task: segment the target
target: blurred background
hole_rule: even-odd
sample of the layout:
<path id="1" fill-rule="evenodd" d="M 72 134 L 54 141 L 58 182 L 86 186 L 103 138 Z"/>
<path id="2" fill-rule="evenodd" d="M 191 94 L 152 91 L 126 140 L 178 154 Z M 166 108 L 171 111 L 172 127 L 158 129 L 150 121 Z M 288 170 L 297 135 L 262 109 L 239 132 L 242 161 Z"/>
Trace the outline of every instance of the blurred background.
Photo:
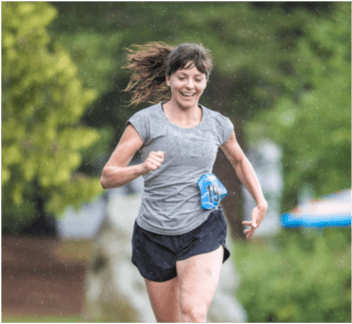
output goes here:
<path id="1" fill-rule="evenodd" d="M 95 243 L 107 225 L 109 199 L 117 195 L 122 202 L 139 196 L 143 186 L 140 181 L 115 191 L 103 192 L 99 182 L 101 171 L 124 130 L 126 121 L 133 113 L 147 106 L 127 107 L 130 95 L 122 90 L 127 86 L 129 74 L 122 68 L 126 63 L 126 47 L 160 40 L 174 46 L 184 42 L 200 42 L 213 52 L 215 67 L 201 103 L 228 116 L 234 124 L 238 140 L 257 172 L 270 207 L 262 226 L 250 242 L 243 239 L 241 220 L 249 218 L 254 201 L 243 188 L 223 154 L 219 152 L 214 171 L 230 192 L 223 202 L 232 241 L 232 261 L 240 278 L 235 294 L 245 311 L 247 322 L 351 322 L 351 246 L 350 209 L 336 216 L 341 222 L 318 220 L 289 227 L 282 216 L 289 214 L 298 219 L 297 209 L 321 198 L 335 197 L 351 187 L 351 2 L 1 2 L 2 26 L 2 321 L 7 322 L 79 322 L 87 303 L 87 275 L 91 267 L 96 273 L 105 263 L 95 256 Z M 132 163 L 139 163 L 138 154 Z"/>

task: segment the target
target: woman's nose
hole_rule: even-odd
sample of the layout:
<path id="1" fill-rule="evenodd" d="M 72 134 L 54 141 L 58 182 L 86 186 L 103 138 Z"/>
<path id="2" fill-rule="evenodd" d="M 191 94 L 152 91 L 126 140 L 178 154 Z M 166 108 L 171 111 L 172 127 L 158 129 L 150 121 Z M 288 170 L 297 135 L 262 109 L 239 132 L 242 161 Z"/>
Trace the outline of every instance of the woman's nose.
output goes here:
<path id="1" fill-rule="evenodd" d="M 193 89 L 194 85 L 194 81 L 192 79 L 188 79 L 186 85 L 187 88 L 189 89 Z"/>

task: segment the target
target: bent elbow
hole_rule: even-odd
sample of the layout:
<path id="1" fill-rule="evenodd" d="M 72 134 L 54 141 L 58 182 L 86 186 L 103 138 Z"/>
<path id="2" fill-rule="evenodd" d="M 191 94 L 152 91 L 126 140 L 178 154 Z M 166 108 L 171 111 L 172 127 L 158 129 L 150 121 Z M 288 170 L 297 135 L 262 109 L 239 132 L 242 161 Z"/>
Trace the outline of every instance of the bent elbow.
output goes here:
<path id="1" fill-rule="evenodd" d="M 103 189 L 109 189 L 109 187 L 107 179 L 105 167 L 102 172 L 102 174 L 100 178 L 100 182 Z"/>
<path id="2" fill-rule="evenodd" d="M 108 189 L 105 179 L 103 176 L 101 176 L 100 181 L 100 183 L 103 189 Z"/>
<path id="3" fill-rule="evenodd" d="M 114 166 L 115 167 L 108 166 L 103 168 L 102 173 L 100 178 L 100 182 L 103 189 L 108 189 L 121 187 L 127 183 L 128 182 L 124 180 L 124 178 L 120 171 L 119 173 L 119 168 Z"/>

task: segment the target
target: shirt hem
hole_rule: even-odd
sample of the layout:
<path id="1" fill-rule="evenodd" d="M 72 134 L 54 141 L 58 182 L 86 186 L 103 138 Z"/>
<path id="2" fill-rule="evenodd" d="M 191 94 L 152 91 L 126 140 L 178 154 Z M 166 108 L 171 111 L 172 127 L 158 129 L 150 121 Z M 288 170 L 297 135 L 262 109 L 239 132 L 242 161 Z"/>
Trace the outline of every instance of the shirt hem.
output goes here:
<path id="1" fill-rule="evenodd" d="M 213 210 L 208 210 L 204 218 L 202 216 L 202 219 L 192 224 L 187 226 L 187 228 L 180 229 L 176 230 L 172 229 L 160 229 L 154 226 L 151 226 L 143 220 L 143 218 L 139 216 L 138 215 L 136 219 L 137 225 L 147 231 L 151 232 L 155 234 L 172 236 L 181 235 L 185 234 L 193 230 L 202 224 L 208 219 L 209 215 Z"/>

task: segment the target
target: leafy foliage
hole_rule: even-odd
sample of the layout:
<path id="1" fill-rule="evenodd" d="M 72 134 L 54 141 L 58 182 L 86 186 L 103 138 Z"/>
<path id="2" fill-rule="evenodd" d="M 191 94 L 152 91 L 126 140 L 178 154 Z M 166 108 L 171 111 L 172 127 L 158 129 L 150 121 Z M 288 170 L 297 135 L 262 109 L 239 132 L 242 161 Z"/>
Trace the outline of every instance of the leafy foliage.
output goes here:
<path id="1" fill-rule="evenodd" d="M 351 237 L 349 228 L 330 228 L 323 231 L 311 230 L 286 230 L 274 237 L 268 242 L 261 242 L 257 245 L 247 245 L 238 241 L 234 248 L 236 265 L 241 279 L 237 296 L 248 312 L 248 322 L 351 322 L 351 255 L 350 251 Z"/>
<path id="2" fill-rule="evenodd" d="M 77 205 L 93 197 L 101 190 L 99 180 L 86 177 L 74 172 L 82 162 L 82 150 L 89 147 L 98 139 L 99 135 L 96 131 L 80 125 L 79 121 L 86 108 L 96 97 L 95 91 L 83 87 L 77 75 L 77 67 L 72 63 L 69 53 L 57 42 L 52 43 L 45 27 L 52 21 L 57 13 L 55 8 L 45 3 L 5 2 L 2 6 L 2 152 L 3 230 L 15 231 L 31 221 L 39 212 L 36 200 L 41 199 L 45 201 L 44 208 L 47 212 L 59 215 L 67 205 Z"/>
<path id="3" fill-rule="evenodd" d="M 286 81 L 286 94 L 281 97 L 271 110 L 258 115 L 254 121 L 250 122 L 247 130 L 251 137 L 257 139 L 264 134 L 277 142 L 283 148 L 285 187 L 283 205 L 286 211 L 295 205 L 299 190 L 304 184 L 308 184 L 315 190 L 315 195 L 319 196 L 350 187 L 351 171 L 350 165 L 351 149 L 350 143 L 351 135 L 350 121 L 351 117 L 350 105 L 351 101 L 351 33 L 350 29 L 351 15 L 349 3 L 341 3 L 330 19 L 315 18 L 306 31 L 308 36 L 300 39 L 298 46 L 297 59 L 293 61 L 295 73 Z"/>

